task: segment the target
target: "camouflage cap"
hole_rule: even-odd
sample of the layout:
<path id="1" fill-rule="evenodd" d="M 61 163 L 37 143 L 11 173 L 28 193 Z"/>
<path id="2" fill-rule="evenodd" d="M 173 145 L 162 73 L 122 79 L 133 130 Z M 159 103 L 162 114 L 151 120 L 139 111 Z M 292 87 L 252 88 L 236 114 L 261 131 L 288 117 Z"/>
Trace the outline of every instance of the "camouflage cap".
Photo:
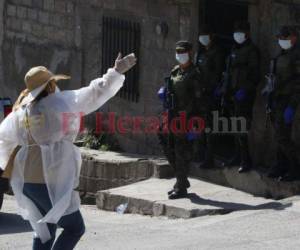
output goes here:
<path id="1" fill-rule="evenodd" d="M 235 31 L 249 32 L 251 28 L 251 26 L 249 22 L 245 21 L 237 21 L 234 26 L 234 31 L 237 32 Z"/>
<path id="2" fill-rule="evenodd" d="M 280 29 L 278 34 L 276 35 L 279 37 L 288 37 L 292 35 L 294 35 L 298 36 L 298 32 L 296 27 L 294 26 L 289 26 L 285 25 L 287 26 L 282 26 Z"/>
<path id="3" fill-rule="evenodd" d="M 191 43 L 188 41 L 181 40 L 183 41 L 178 41 L 176 44 L 176 50 L 187 51 L 188 51 L 192 50 L 193 46 L 192 43 Z"/>

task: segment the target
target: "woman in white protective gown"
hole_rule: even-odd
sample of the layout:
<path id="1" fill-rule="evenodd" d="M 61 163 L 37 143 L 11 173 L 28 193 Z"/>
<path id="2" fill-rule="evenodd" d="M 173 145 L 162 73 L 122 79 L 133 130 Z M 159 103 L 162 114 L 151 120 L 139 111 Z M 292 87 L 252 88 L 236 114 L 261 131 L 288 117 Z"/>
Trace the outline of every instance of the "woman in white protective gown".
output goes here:
<path id="1" fill-rule="evenodd" d="M 57 81 L 70 78 L 64 75 L 55 75 L 43 66 L 34 67 L 25 75 L 25 83 L 27 88 L 23 91 L 15 104 L 13 111 L 0 125 L 0 175 L 6 169 L 11 155 L 18 150 L 14 160 L 11 183 L 22 217 L 29 221 L 34 231 L 33 250 L 48 249 L 73 249 L 84 233 L 85 227 L 79 208 L 80 200 L 78 192 L 73 190 L 78 187 L 81 164 L 81 155 L 79 150 L 73 143 L 80 129 L 80 122 L 82 114 L 86 115 L 95 111 L 116 94 L 122 86 L 125 79 L 124 73 L 133 67 L 136 63 L 135 55 L 131 54 L 123 58 L 119 54 L 114 67 L 108 70 L 106 74 L 99 78 L 92 81 L 89 86 L 74 90 L 60 91 L 56 85 Z M 56 226 L 60 226 L 63 230 L 55 242 Z"/>

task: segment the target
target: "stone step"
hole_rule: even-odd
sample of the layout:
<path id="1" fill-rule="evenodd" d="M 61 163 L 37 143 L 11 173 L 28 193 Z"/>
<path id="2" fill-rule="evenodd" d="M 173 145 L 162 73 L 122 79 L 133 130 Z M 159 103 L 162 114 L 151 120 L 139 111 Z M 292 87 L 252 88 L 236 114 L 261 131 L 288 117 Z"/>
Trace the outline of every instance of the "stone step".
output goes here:
<path id="1" fill-rule="evenodd" d="M 255 169 L 243 174 L 238 173 L 238 167 L 228 167 L 224 168 L 219 166 L 218 162 L 215 163 L 217 167 L 210 169 L 203 169 L 199 168 L 197 164 L 193 163 L 190 168 L 190 175 L 195 178 L 206 181 L 236 189 L 249 193 L 253 195 L 268 198 L 272 198 L 278 200 L 298 195 L 300 194 L 300 181 L 288 182 L 280 182 L 276 179 L 268 178 L 265 170 L 261 169 Z"/>
<path id="2" fill-rule="evenodd" d="M 168 200 L 167 193 L 174 184 L 175 179 L 157 179 L 153 178 L 148 180 L 133 184 L 117 188 L 97 192 L 96 197 L 96 204 L 99 209 L 111 211 L 115 211 L 118 206 L 122 204 L 129 204 L 126 213 L 136 213 L 144 215 L 157 216 L 163 216 L 186 219 L 195 217 L 218 214 L 219 215 L 236 211 L 247 210 L 276 209 L 281 209 L 284 204 L 272 200 L 253 196 L 249 194 L 229 188 L 209 183 L 195 179 L 190 179 L 191 187 L 188 198 L 177 200 Z"/>

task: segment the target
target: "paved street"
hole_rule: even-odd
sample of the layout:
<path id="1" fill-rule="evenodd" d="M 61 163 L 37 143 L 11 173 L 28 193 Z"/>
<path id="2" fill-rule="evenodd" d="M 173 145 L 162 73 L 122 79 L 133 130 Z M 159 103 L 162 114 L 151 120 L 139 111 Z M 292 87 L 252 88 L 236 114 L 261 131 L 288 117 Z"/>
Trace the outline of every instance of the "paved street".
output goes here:
<path id="1" fill-rule="evenodd" d="M 170 249 L 213 249 L 211 250 L 222 249 L 238 250 L 245 249 L 261 249 L 265 250 L 270 249 L 278 250 L 299 249 L 300 241 L 300 199 L 293 197 L 293 203 L 274 210 L 261 210 L 239 211 L 224 215 L 215 215 L 200 217 L 193 219 L 186 220 L 180 219 L 175 220 L 162 217 L 154 218 L 137 215 L 119 215 L 115 213 L 97 210 L 95 206 L 83 206 L 82 209 L 85 219 L 87 228 L 87 232 L 76 249 L 82 250 L 117 249 L 161 249 L 165 250 Z M 15 200 L 11 197 L 6 196 L 3 209 L 0 215 L 0 249 L 23 250 L 30 249 L 32 233 L 28 224 L 23 222 L 16 214 L 16 205 Z"/>

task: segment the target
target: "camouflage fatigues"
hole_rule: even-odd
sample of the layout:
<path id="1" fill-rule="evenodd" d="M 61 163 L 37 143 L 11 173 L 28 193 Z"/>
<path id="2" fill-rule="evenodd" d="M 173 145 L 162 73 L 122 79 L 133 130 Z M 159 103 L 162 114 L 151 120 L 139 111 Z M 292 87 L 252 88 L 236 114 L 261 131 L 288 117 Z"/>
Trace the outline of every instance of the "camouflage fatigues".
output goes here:
<path id="1" fill-rule="evenodd" d="M 254 103 L 256 94 L 256 88 L 259 83 L 260 79 L 260 63 L 259 52 L 256 46 L 252 42 L 250 39 L 241 45 L 235 45 L 232 50 L 231 57 L 231 88 L 229 92 L 229 99 L 232 101 L 233 105 L 230 111 L 230 115 L 234 117 L 242 117 L 246 118 L 247 122 L 247 130 L 251 129 L 252 116 L 253 108 Z M 248 145 L 248 135 L 241 133 L 237 133 L 236 137 L 236 141 L 237 149 L 236 154 L 241 160 L 241 164 L 246 164 L 250 162 L 250 159 Z M 245 91 L 246 95 L 244 99 L 240 101 L 236 100 L 235 95 L 237 91 L 242 89 Z"/>
<path id="2" fill-rule="evenodd" d="M 195 109 L 195 100 L 197 97 L 201 97 L 202 93 L 199 87 L 199 73 L 197 69 L 194 65 L 192 65 L 183 71 L 178 65 L 172 70 L 171 74 L 172 88 L 174 95 L 175 111 L 174 109 L 175 116 L 179 116 L 179 112 L 185 112 L 188 121 L 196 112 Z M 176 190 L 184 189 L 189 187 L 188 177 L 189 167 L 192 157 L 192 142 L 188 141 L 186 133 L 172 133 L 168 136 L 172 138 L 169 138 L 171 142 L 165 152 L 168 152 L 168 159 L 170 163 L 174 169 L 177 181 L 174 187 L 175 191 Z"/>
<path id="3" fill-rule="evenodd" d="M 273 94 L 273 107 L 271 115 L 271 119 L 273 123 L 275 130 L 275 134 L 278 145 L 277 158 L 278 156 L 278 165 L 282 167 L 288 165 L 286 163 L 288 159 L 291 171 L 295 171 L 296 159 L 296 147 L 292 141 L 291 136 L 292 128 L 293 124 L 287 125 L 284 120 L 284 115 L 285 109 L 289 106 L 296 110 L 299 103 L 300 97 L 300 50 L 297 48 L 293 48 L 287 51 L 284 51 L 277 57 L 276 62 L 276 79 L 275 90 Z"/>

